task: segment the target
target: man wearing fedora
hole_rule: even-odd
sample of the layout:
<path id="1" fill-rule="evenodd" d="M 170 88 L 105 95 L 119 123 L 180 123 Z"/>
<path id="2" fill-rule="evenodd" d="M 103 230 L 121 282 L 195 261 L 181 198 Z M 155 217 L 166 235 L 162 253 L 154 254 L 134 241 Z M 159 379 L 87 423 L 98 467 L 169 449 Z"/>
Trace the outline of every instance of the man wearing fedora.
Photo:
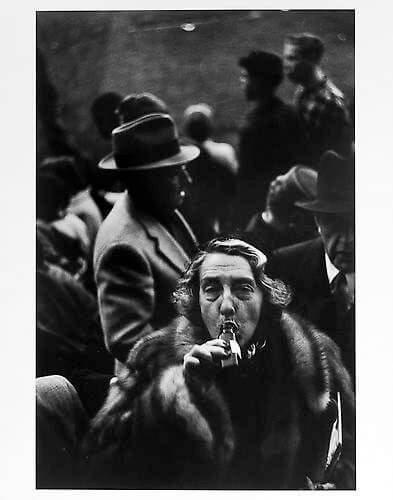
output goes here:
<path id="1" fill-rule="evenodd" d="M 332 151 L 328 151 L 321 157 L 316 189 L 317 195 L 314 201 L 298 202 L 296 204 L 306 210 L 313 212 L 319 234 L 318 238 L 277 250 L 268 263 L 267 270 L 271 275 L 282 280 L 291 286 L 294 292 L 294 299 L 291 306 L 332 337 L 341 349 L 344 363 L 355 381 L 354 301 L 355 293 L 354 218 L 354 157 L 345 158 Z"/>
<path id="2" fill-rule="evenodd" d="M 108 349 L 119 362 L 126 363 L 129 351 L 138 340 L 148 335 L 156 329 L 165 326 L 176 313 L 170 297 L 179 278 L 196 249 L 196 238 L 178 208 L 183 200 L 188 179 L 185 165 L 199 155 L 199 149 L 194 145 L 180 146 L 176 127 L 171 116 L 164 113 L 151 113 L 121 125 L 112 131 L 112 142 L 113 152 L 100 161 L 99 167 L 111 172 L 125 183 L 127 190 L 118 201 L 100 228 L 96 242 L 94 257 L 94 266 L 101 320 Z"/>

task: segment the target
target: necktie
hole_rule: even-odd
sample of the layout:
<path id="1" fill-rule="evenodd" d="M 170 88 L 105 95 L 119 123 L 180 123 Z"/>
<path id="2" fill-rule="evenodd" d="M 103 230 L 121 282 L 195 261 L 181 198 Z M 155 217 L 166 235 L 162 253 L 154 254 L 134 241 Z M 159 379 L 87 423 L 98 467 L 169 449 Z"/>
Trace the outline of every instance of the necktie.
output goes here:
<path id="1" fill-rule="evenodd" d="M 176 209 L 167 220 L 165 224 L 169 231 L 186 253 L 188 256 L 192 256 L 196 253 L 197 249 L 197 242 L 195 237 L 191 229 L 180 212 Z"/>
<path id="2" fill-rule="evenodd" d="M 345 274 L 341 272 L 339 272 L 332 282 L 331 287 L 332 292 L 336 299 L 337 305 L 345 311 L 349 310 L 351 306 L 351 300 L 349 294 L 347 280 Z"/>

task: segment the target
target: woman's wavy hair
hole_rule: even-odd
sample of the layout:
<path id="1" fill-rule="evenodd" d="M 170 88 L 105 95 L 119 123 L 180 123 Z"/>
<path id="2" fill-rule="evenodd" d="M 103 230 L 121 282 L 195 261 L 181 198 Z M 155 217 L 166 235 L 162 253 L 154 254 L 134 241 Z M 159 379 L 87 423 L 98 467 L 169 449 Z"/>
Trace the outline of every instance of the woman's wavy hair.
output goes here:
<path id="1" fill-rule="evenodd" d="M 240 256 L 246 259 L 249 263 L 257 284 L 263 292 L 264 303 L 262 309 L 261 320 L 267 317 L 273 319 L 280 315 L 281 309 L 287 306 L 291 300 L 291 293 L 288 287 L 281 281 L 272 279 L 265 274 L 264 269 L 266 262 L 266 257 L 263 252 L 245 241 L 235 238 L 222 237 L 214 239 L 207 243 L 206 247 L 198 253 L 189 265 L 179 282 L 174 294 L 174 302 L 179 313 L 184 316 L 193 324 L 199 326 L 203 326 L 199 302 L 199 271 L 206 256 L 213 253 L 220 253 L 228 255 Z"/>

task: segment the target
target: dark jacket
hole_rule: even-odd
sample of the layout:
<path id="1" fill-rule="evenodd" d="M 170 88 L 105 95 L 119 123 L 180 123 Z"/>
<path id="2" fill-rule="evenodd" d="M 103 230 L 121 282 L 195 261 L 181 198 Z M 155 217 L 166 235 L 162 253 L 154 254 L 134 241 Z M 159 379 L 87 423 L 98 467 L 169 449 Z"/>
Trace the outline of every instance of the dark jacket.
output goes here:
<path id="1" fill-rule="evenodd" d="M 239 209 L 244 212 L 243 221 L 244 226 L 254 213 L 263 209 L 265 205 L 265 199 L 270 182 L 278 175 L 284 173 L 293 165 L 300 162 L 302 158 L 305 138 L 300 118 L 294 109 L 282 101 L 277 97 L 273 97 L 267 106 L 262 107 L 258 106 L 247 116 L 245 124 L 240 133 L 239 150 Z"/>
<path id="2" fill-rule="evenodd" d="M 36 273 L 37 298 L 36 311 L 37 332 L 36 339 L 36 376 L 61 375 L 67 378 L 75 387 L 88 413 L 94 415 L 103 402 L 105 397 L 109 381 L 113 373 L 113 359 L 105 348 L 98 312 L 97 303 L 95 297 L 85 290 L 82 285 L 64 270 L 54 265 L 46 263 L 40 263 Z"/>
<path id="3" fill-rule="evenodd" d="M 182 368 L 183 358 L 194 344 L 201 344 L 209 338 L 204 329 L 194 327 L 183 318 L 170 328 L 141 340 L 134 348 L 129 359 L 131 371 L 122 374 L 117 383 L 112 385 L 106 402 L 92 423 L 84 453 L 93 463 L 100 464 L 90 486 L 95 487 L 103 481 L 104 487 L 153 488 L 293 489 L 305 487 L 306 476 L 317 482 L 322 481 L 334 411 L 333 399 L 340 390 L 343 412 L 343 455 L 330 480 L 342 488 L 354 488 L 354 399 L 348 374 L 341 362 L 337 346 L 327 337 L 294 315 L 285 312 L 268 327 L 266 347 L 251 359 L 236 369 L 219 370 L 210 387 L 203 379 L 185 380 Z"/>
<path id="4" fill-rule="evenodd" d="M 317 232 L 312 214 L 293 206 L 292 216 L 288 221 L 287 225 L 282 227 L 277 227 L 273 224 L 268 224 L 263 218 L 263 211 L 255 214 L 251 219 L 246 227 L 245 232 L 249 234 L 257 244 L 258 247 L 263 248 L 265 254 L 268 256 L 275 250 L 281 247 L 302 242 L 316 236 Z"/>
<path id="5" fill-rule="evenodd" d="M 191 225 L 199 241 L 203 243 L 217 236 L 218 233 L 228 230 L 235 192 L 236 174 L 236 166 L 229 163 L 226 159 L 219 156 L 214 149 L 215 145 L 222 146 L 210 140 L 207 147 L 204 143 L 196 143 L 200 150 L 200 155 L 186 166 L 193 182 L 189 188 L 189 195 L 182 206 L 182 211 Z"/>
<path id="6" fill-rule="evenodd" d="M 278 249 L 268 261 L 266 271 L 269 276 L 280 279 L 292 287 L 294 298 L 290 308 L 309 320 L 333 339 L 341 349 L 343 361 L 354 380 L 355 374 L 355 309 L 354 305 L 345 315 L 340 313 L 334 297 L 331 292 L 327 275 L 323 244 L 320 237 L 312 240 Z"/>

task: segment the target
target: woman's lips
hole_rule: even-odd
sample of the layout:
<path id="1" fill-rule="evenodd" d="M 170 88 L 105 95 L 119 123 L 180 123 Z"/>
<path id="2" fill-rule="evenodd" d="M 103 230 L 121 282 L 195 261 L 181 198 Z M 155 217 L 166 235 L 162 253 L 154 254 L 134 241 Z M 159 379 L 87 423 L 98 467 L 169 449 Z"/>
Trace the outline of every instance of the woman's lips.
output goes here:
<path id="1" fill-rule="evenodd" d="M 239 338 L 239 327 L 238 325 L 235 321 L 231 320 L 229 321 L 225 321 L 219 325 L 219 337 L 224 334 L 225 335 L 232 335 L 236 338 L 237 342 Z"/>

